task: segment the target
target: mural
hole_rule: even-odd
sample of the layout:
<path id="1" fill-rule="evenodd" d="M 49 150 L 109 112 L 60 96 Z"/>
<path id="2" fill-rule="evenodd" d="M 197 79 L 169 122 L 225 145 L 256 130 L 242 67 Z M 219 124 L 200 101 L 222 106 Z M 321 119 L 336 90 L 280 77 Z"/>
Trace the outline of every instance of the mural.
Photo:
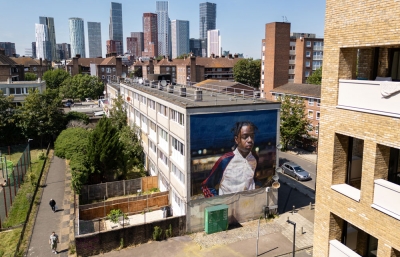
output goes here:
<path id="1" fill-rule="evenodd" d="M 261 187 L 269 186 L 272 182 L 276 161 L 277 129 L 277 110 L 262 110 L 256 111 L 193 115 L 190 118 L 190 125 L 191 185 L 191 193 L 192 199 L 204 197 L 214 197 L 219 195 L 230 194 L 246 190 L 250 190 Z"/>

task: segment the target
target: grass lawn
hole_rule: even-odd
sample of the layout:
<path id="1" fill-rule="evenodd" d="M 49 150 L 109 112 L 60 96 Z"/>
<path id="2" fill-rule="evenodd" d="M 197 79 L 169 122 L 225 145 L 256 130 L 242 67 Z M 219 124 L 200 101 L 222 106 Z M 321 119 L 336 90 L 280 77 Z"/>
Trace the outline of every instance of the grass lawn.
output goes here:
<path id="1" fill-rule="evenodd" d="M 25 222 L 25 221 L 34 192 L 36 184 L 34 182 L 38 180 L 44 160 L 39 160 L 38 156 L 43 152 L 40 150 L 31 150 L 32 162 L 32 175 L 28 172 L 15 198 L 7 219 L 2 224 L 3 228 L 12 227 L 17 226 Z M 7 256 L 13 256 L 22 230 L 22 226 L 11 230 L 0 233 L 0 257 Z M 32 230 L 34 218 L 38 207 L 36 203 L 40 202 L 40 198 L 43 188 L 39 187 L 32 209 L 30 216 L 24 235 L 24 239 L 20 247 L 20 252 L 25 251 L 27 244 L 27 235 L 30 235 L 30 231 Z M 49 162 L 47 162 L 44 173 L 48 170 Z M 43 174 L 40 184 L 44 181 L 44 176 Z"/>

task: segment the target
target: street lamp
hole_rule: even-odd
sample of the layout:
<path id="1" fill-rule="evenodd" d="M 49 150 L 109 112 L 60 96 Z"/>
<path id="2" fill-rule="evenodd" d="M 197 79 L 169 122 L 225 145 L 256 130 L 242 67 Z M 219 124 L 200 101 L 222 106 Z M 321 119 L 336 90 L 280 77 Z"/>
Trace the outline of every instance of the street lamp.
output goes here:
<path id="1" fill-rule="evenodd" d="M 288 223 L 294 226 L 293 237 L 293 255 L 291 256 L 295 257 L 295 239 L 296 227 L 296 223 L 290 220 L 289 221 L 289 216 L 287 222 Z"/>

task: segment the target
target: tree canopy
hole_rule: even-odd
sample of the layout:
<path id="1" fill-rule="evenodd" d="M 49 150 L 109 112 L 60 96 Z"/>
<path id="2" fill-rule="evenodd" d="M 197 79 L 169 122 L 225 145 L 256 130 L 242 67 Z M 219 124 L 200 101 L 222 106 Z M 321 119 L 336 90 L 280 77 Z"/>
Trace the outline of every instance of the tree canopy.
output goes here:
<path id="1" fill-rule="evenodd" d="M 17 117 L 18 115 L 18 122 L 17 126 L 21 128 L 23 135 L 27 138 L 49 136 L 58 135 L 65 127 L 65 117 L 63 113 L 59 108 L 61 101 L 57 96 L 55 92 L 51 90 L 47 90 L 41 94 L 37 89 L 33 90 L 31 89 L 25 99 L 24 105 L 18 108 Z"/>
<path id="2" fill-rule="evenodd" d="M 70 74 L 66 71 L 62 69 L 56 69 L 54 70 L 50 70 L 46 71 L 43 75 L 43 80 L 47 81 L 46 82 L 46 88 L 54 89 L 58 89 L 65 80 L 70 77 Z"/>
<path id="3" fill-rule="evenodd" d="M 104 89 L 104 85 L 102 81 L 98 77 L 85 74 L 79 74 L 72 77 L 68 77 L 67 79 L 63 81 L 62 85 L 60 88 L 60 95 L 64 98 L 68 98 L 79 99 L 83 100 L 88 97 L 96 99 L 103 94 Z"/>
<path id="4" fill-rule="evenodd" d="M 24 75 L 24 80 L 27 81 L 35 81 L 37 78 L 36 74 L 30 72 L 26 72 Z"/>
<path id="5" fill-rule="evenodd" d="M 261 70 L 261 60 L 254 60 L 251 58 L 247 58 L 249 59 L 242 59 L 237 62 L 233 68 L 234 77 L 235 81 L 257 88 L 260 86 Z"/>
<path id="6" fill-rule="evenodd" d="M 322 67 L 316 70 L 307 78 L 306 83 L 310 84 L 321 85 L 322 79 Z"/>
<path id="7" fill-rule="evenodd" d="M 308 137 L 310 123 L 306 116 L 305 110 L 305 106 L 304 102 L 301 98 L 285 96 L 281 98 L 280 128 L 280 132 L 281 142 L 283 146 L 283 150 L 287 150 L 289 144 L 293 144 L 297 140 L 301 139 L 304 137 Z"/>
<path id="8" fill-rule="evenodd" d="M 13 103 L 13 96 L 5 96 L 0 89 L 0 142 L 5 143 L 10 143 L 14 140 L 20 138 L 20 129 L 16 125 L 18 120 L 15 114 L 15 107 Z"/>
<path id="9" fill-rule="evenodd" d="M 54 154 L 61 158 L 65 158 L 70 159 L 76 153 L 82 154 L 86 154 L 86 150 L 90 133 L 90 132 L 82 128 L 76 127 L 78 128 L 70 128 L 63 130 L 57 138 L 54 144 L 55 151 Z"/>
<path id="10" fill-rule="evenodd" d="M 119 131 L 125 126 L 127 126 L 127 113 L 124 106 L 124 100 L 123 100 L 121 95 L 118 95 L 117 99 L 114 99 L 113 102 L 113 107 L 111 108 L 109 117 L 112 123 L 117 129 Z"/>

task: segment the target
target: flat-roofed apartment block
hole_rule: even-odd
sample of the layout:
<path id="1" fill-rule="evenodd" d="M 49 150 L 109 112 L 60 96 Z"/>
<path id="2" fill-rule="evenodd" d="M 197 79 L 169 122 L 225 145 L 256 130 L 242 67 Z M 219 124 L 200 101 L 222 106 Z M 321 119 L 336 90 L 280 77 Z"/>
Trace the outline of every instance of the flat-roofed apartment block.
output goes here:
<path id="1" fill-rule="evenodd" d="M 314 256 L 328 256 L 332 257 L 357 256 L 400 257 L 400 103 L 400 75 L 399 70 L 400 38 L 397 32 L 400 28 L 400 2 L 389 0 L 372 1 L 340 0 L 326 0 L 326 7 L 324 62 L 322 78 L 322 99 L 320 127 L 316 205 L 314 233 Z"/>
<path id="2" fill-rule="evenodd" d="M 107 98 L 117 97 L 117 91 L 125 101 L 129 125 L 138 127 L 141 137 L 144 153 L 145 166 L 150 176 L 158 176 L 158 183 L 160 191 L 170 191 L 170 203 L 174 216 L 186 215 L 187 223 L 187 231 L 198 231 L 204 229 L 204 209 L 209 206 L 224 204 L 229 206 L 228 214 L 230 221 L 242 221 L 259 218 L 263 211 L 263 206 L 276 210 L 278 200 L 277 189 L 271 187 L 277 163 L 276 156 L 276 147 L 278 140 L 280 103 L 265 100 L 253 97 L 253 89 L 244 94 L 247 86 L 218 84 L 212 86 L 204 84 L 194 87 L 173 86 L 165 81 L 155 82 L 140 79 L 139 81 L 127 79 L 121 84 L 107 83 Z M 260 187 L 256 186 L 232 194 L 222 193 L 222 189 L 215 188 L 215 198 L 205 194 L 204 181 L 217 171 L 213 168 L 220 156 L 232 156 L 234 144 L 231 128 L 238 122 L 247 120 L 251 121 L 258 127 L 253 149 L 254 155 L 259 155 L 258 167 L 254 170 L 254 181 L 258 181 Z"/>

